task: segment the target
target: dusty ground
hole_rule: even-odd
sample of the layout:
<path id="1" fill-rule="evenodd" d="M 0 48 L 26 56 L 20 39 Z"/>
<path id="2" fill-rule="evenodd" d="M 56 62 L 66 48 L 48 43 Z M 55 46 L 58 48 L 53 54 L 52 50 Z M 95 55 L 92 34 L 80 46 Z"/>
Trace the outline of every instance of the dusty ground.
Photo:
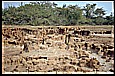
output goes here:
<path id="1" fill-rule="evenodd" d="M 105 27 L 106 26 L 95 27 L 97 26 L 73 26 L 69 27 L 64 26 L 60 27 L 61 26 L 54 27 L 50 26 L 52 27 L 32 27 L 28 26 L 24 27 L 20 27 L 14 26 L 16 27 L 7 26 L 3 26 L 2 29 L 2 43 L 4 44 L 2 52 L 3 56 L 3 61 L 2 63 L 3 71 L 8 72 L 90 72 L 88 73 L 96 71 L 99 72 L 113 72 L 114 70 L 114 32 L 113 27 L 109 26 Z M 87 35 L 87 31 L 82 33 L 83 32 L 78 33 L 78 29 L 80 31 L 87 30 L 91 32 Z M 66 42 L 65 40 L 67 40 L 68 41 L 68 38 L 65 37 L 68 36 L 69 33 L 71 35 L 69 41 L 70 42 Z M 60 31 L 59 28 L 64 29 L 64 31 Z M 28 45 L 25 47 L 24 43 Z M 26 48 L 28 48 L 28 50 L 23 50 Z M 44 42 L 43 44 L 43 40 L 44 38 Z M 85 45 L 87 42 L 87 46 Z M 77 33 L 74 32 L 77 31 Z M 54 31 L 49 31 L 52 30 Z M 110 32 L 105 32 L 108 31 Z"/>

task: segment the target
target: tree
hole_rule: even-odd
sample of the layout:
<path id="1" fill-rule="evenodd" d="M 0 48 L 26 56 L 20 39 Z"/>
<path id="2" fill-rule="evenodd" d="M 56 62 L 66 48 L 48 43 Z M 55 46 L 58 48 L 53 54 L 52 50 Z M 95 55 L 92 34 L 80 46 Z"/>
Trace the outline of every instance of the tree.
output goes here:
<path id="1" fill-rule="evenodd" d="M 104 24 L 109 24 L 113 25 L 114 23 L 114 16 L 113 18 L 112 14 L 109 16 L 104 17 L 106 18 L 102 17 L 106 14 L 104 9 L 103 8 L 99 8 L 95 9 L 96 4 L 86 4 L 82 10 L 78 5 L 70 5 L 68 6 L 65 4 L 64 3 L 62 7 L 57 7 L 59 6 L 55 3 L 54 2 L 52 3 L 48 1 L 37 1 L 35 2 L 31 2 L 28 4 L 23 4 L 21 1 L 21 6 L 18 7 L 10 6 L 8 8 L 2 9 L 2 22 L 3 24 L 7 24 L 24 25 L 31 25 L 35 26 L 46 25 L 51 25 L 55 26 L 60 25 L 68 25 L 85 24 L 93 25 L 95 24 L 99 25 Z M 85 15 L 82 13 L 85 12 Z"/>
<path id="2" fill-rule="evenodd" d="M 106 18 L 106 24 L 110 25 L 114 25 L 114 16 L 112 15 L 112 11 L 110 15 L 111 16 L 106 16 L 105 20 Z"/>
<path id="3" fill-rule="evenodd" d="M 97 8 L 94 13 L 95 13 L 96 16 L 97 14 L 97 18 L 99 15 L 99 17 L 103 17 L 106 13 L 105 14 L 106 11 L 102 8 Z"/>
<path id="4" fill-rule="evenodd" d="M 86 18 L 91 18 L 94 14 L 94 12 L 96 4 L 91 4 L 93 5 L 89 4 L 85 4 L 87 5 L 83 7 L 85 8 L 81 9 L 84 10 L 86 13 L 85 12 Z"/>
<path id="5" fill-rule="evenodd" d="M 97 17 L 95 20 L 96 25 L 101 25 L 105 22 L 104 18 L 100 17 Z"/>

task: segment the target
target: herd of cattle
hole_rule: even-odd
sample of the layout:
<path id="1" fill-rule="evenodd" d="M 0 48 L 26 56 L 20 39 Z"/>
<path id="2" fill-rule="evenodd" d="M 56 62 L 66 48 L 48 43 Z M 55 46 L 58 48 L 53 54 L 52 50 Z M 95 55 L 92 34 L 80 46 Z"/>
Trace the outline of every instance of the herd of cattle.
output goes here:
<path id="1" fill-rule="evenodd" d="M 33 28 L 15 27 L 17 28 L 9 27 L 2 27 L 2 43 L 4 44 L 3 49 L 4 47 L 3 60 L 3 70 L 6 72 L 52 72 L 56 71 L 57 72 L 92 72 L 95 70 L 101 72 L 113 72 L 114 70 L 114 42 L 113 31 L 112 29 L 108 29 L 98 28 L 93 29 L 90 27 L 87 28 L 74 26 L 75 27 L 39 27 Z"/>

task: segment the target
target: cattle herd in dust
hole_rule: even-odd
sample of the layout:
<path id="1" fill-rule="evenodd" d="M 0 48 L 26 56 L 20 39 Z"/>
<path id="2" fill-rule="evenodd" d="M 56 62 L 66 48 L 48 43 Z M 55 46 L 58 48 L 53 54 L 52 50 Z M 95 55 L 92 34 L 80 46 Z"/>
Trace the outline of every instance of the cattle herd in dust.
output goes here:
<path id="1" fill-rule="evenodd" d="M 58 26 L 52 27 L 54 26 L 48 27 L 50 26 L 38 27 L 30 27 L 32 28 L 26 27 L 4 27 L 6 26 L 2 27 L 2 60 L 3 58 L 2 65 L 2 70 L 5 72 L 95 72 L 93 71 L 102 72 L 113 72 L 114 70 L 114 32 L 113 27 L 109 27 L 103 26 L 105 27 L 97 26 L 86 26 L 88 27 L 82 26 Z"/>

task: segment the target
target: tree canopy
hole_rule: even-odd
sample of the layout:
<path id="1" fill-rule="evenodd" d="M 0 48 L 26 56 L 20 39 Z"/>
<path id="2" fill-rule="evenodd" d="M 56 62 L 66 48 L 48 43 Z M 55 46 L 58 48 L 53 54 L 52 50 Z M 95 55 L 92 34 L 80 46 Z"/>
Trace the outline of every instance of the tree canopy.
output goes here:
<path id="1" fill-rule="evenodd" d="M 22 4 L 18 7 L 10 6 L 8 8 L 2 9 L 2 24 L 9 25 L 28 25 L 37 26 L 42 25 L 42 24 L 47 26 L 48 25 L 55 25 L 53 26 L 62 25 L 81 25 L 85 24 L 92 25 L 114 25 L 114 17 L 111 12 L 110 16 L 108 16 L 104 17 L 105 14 L 106 16 L 106 11 L 102 8 L 95 8 L 96 6 L 96 4 L 85 4 L 87 5 L 83 7 L 85 8 L 82 8 L 77 5 L 70 5 L 68 6 L 65 4 L 64 3 L 62 7 L 57 7 L 57 4 L 53 2 L 54 3 L 52 3 L 48 1 L 42 1 L 40 2 L 31 2 L 28 4 L 23 5 L 23 2 L 20 3 Z"/>

